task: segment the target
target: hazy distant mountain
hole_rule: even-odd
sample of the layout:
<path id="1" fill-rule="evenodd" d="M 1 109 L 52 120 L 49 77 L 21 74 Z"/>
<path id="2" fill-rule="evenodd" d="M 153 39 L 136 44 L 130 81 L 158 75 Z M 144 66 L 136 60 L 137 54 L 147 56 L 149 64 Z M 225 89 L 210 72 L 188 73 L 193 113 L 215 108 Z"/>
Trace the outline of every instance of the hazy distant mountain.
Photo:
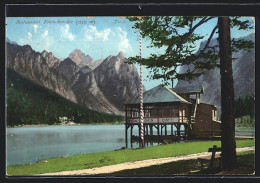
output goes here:
<path id="1" fill-rule="evenodd" d="M 103 61 L 103 59 L 99 59 L 99 60 L 92 61 L 92 62 L 88 64 L 88 67 L 92 69 L 93 70 L 100 65 Z"/>
<path id="2" fill-rule="evenodd" d="M 6 36 L 6 43 L 15 44 L 13 45 L 18 45 L 16 42 L 12 41 L 8 38 Z"/>
<path id="3" fill-rule="evenodd" d="M 76 63 L 78 67 L 82 67 L 87 65 L 93 61 L 93 60 L 89 55 L 85 55 L 81 50 L 77 49 L 74 50 L 74 51 L 70 53 L 68 57 Z"/>
<path id="4" fill-rule="evenodd" d="M 80 50 L 79 49 L 75 49 L 74 51 L 70 53 L 68 57 L 76 63 L 79 68 L 86 66 L 87 66 L 91 69 L 94 70 L 97 66 L 101 65 L 100 64 L 103 60 L 101 59 L 97 60 L 93 60 L 89 55 L 85 55 L 85 53 L 84 53 Z"/>
<path id="5" fill-rule="evenodd" d="M 255 90 L 255 50 L 253 49 L 249 52 L 241 49 L 238 53 L 233 53 L 232 58 L 236 58 L 233 62 L 233 70 L 234 86 L 235 98 L 236 98 L 247 93 L 253 93 Z M 205 94 L 201 95 L 201 101 L 204 102 L 219 106 L 221 106 L 221 98 L 220 77 L 220 73 L 219 69 L 215 69 L 207 72 L 206 74 L 194 79 L 191 81 L 178 81 L 176 87 L 181 87 L 191 85 L 202 84 L 205 90 Z M 189 69 L 193 67 L 192 65 L 186 65 L 181 67 L 180 73 L 182 73 Z M 243 38 L 245 39 L 255 41 L 255 34 L 251 34 Z M 211 46 L 219 44 L 216 39 L 211 42 Z M 200 48 L 201 50 L 206 42 L 202 42 Z"/>

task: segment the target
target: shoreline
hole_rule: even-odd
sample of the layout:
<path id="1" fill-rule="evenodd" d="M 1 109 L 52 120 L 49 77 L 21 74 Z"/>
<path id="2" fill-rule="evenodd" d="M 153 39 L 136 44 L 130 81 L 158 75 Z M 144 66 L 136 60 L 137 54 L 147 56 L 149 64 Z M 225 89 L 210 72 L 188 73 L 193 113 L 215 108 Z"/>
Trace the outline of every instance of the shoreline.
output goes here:
<path id="1" fill-rule="evenodd" d="M 12 127 L 10 126 L 6 126 L 6 128 L 24 128 L 37 127 L 58 126 L 81 126 L 96 125 L 123 125 L 126 123 L 122 122 L 115 122 L 113 123 L 83 123 L 67 124 L 54 124 L 50 125 L 46 124 L 39 124 L 25 125 L 21 125 Z"/>
<path id="2" fill-rule="evenodd" d="M 126 123 L 124 122 L 103 122 L 101 123 L 81 123 L 67 124 L 69 123 L 65 124 L 54 124 L 50 125 L 46 124 L 38 124 L 26 125 L 12 126 L 14 127 L 8 126 L 5 127 L 7 128 L 21 128 L 38 127 L 55 126 L 81 126 L 85 125 L 83 126 L 90 125 L 123 125 Z M 255 130 L 255 127 L 249 126 L 241 126 L 237 127 L 236 125 L 235 129 L 242 130 L 246 128 L 249 129 Z"/>

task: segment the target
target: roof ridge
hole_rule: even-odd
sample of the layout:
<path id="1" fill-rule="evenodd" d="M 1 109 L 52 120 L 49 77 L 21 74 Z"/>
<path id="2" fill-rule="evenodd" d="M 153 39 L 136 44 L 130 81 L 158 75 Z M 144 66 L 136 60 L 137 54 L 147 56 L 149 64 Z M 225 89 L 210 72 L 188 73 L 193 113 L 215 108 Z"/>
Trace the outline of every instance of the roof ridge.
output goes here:
<path id="1" fill-rule="evenodd" d="M 166 86 L 163 87 L 165 88 L 173 94 L 179 99 L 182 101 L 189 103 L 191 102 L 189 102 L 180 96 L 176 93 Z"/>

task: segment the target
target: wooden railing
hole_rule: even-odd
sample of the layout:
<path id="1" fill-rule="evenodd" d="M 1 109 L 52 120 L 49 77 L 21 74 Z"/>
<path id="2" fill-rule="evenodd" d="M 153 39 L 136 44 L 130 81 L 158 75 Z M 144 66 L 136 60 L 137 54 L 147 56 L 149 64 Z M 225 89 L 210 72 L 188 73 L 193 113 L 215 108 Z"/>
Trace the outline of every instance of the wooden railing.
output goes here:
<path id="1" fill-rule="evenodd" d="M 196 99 L 194 108 L 193 115 L 191 117 L 191 123 L 195 123 L 195 120 L 197 108 L 197 99 Z"/>
<path id="2" fill-rule="evenodd" d="M 187 117 L 182 117 L 184 118 L 180 117 L 181 118 L 177 117 L 156 117 L 158 118 L 154 117 L 144 117 L 144 123 L 150 123 L 148 124 L 152 123 L 157 124 L 178 123 L 188 123 L 188 121 L 189 121 Z M 126 121 L 127 124 L 139 124 L 140 122 L 140 118 L 136 117 L 138 118 L 127 118 Z"/>

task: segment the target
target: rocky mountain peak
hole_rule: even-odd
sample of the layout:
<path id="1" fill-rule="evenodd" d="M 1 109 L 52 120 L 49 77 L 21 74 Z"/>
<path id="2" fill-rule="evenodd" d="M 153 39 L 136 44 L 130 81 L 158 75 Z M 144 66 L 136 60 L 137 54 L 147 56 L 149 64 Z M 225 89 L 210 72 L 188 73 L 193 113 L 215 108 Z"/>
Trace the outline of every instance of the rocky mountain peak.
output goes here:
<path id="1" fill-rule="evenodd" d="M 118 55 L 116 56 L 123 60 L 124 58 L 125 60 L 125 53 L 121 51 L 120 51 Z"/>
<path id="2" fill-rule="evenodd" d="M 47 53 L 48 54 L 47 50 L 44 49 L 41 53 L 42 56 L 45 57 L 46 57 Z"/>
<path id="3" fill-rule="evenodd" d="M 56 70 L 60 73 L 70 82 L 72 82 L 73 77 L 79 70 L 79 68 L 74 61 L 73 61 L 69 58 L 64 59 L 66 60 L 61 61 L 59 65 L 56 68 Z"/>
<path id="4" fill-rule="evenodd" d="M 45 58 L 46 62 L 50 68 L 53 67 L 54 67 L 54 68 L 58 66 L 61 61 L 57 58 L 56 58 L 52 52 L 48 52 L 48 51 L 44 49 L 41 53 L 41 55 Z"/>
<path id="5" fill-rule="evenodd" d="M 68 64 L 71 65 L 76 66 L 77 65 L 71 58 L 67 57 L 67 58 L 63 60 L 60 64 L 61 65 L 65 64 L 68 65 Z"/>
<path id="6" fill-rule="evenodd" d="M 6 38 L 6 42 L 11 44 L 18 45 L 16 42 L 12 41 L 7 37 Z"/>
<path id="7" fill-rule="evenodd" d="M 87 65 L 93 61 L 93 60 L 89 55 L 85 55 L 85 53 L 84 53 L 80 50 L 79 49 L 75 49 L 74 51 L 69 54 L 69 58 L 73 60 L 79 67 L 82 67 Z"/>
<path id="8" fill-rule="evenodd" d="M 41 53 L 33 51 L 30 45 L 21 46 L 12 44 L 7 44 L 7 66 L 15 71 L 24 77 L 38 84 L 39 85 L 47 88 L 54 91 L 60 95 L 74 102 L 77 102 L 76 98 L 67 81 L 64 77 L 60 75 L 53 69 L 49 67 L 50 61 L 49 63 L 48 57 L 44 57 Z M 49 54 L 45 55 L 46 56 Z"/>

